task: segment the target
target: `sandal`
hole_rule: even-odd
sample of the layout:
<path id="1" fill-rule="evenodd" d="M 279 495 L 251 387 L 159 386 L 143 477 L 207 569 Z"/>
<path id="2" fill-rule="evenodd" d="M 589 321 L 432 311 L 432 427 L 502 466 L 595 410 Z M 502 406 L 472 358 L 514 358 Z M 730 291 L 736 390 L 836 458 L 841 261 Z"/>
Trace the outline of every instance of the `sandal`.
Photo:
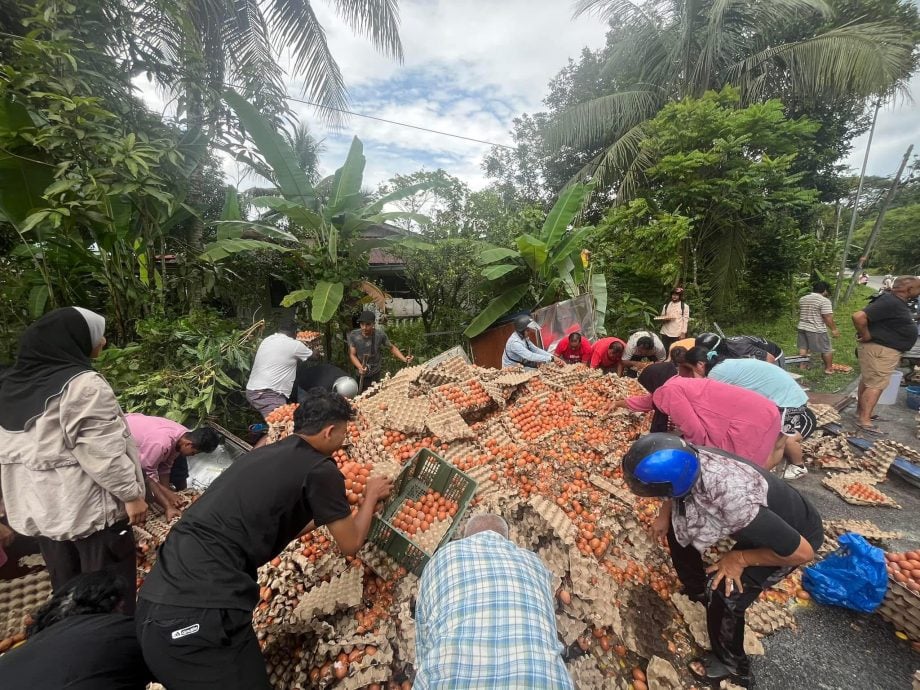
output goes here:
<path id="1" fill-rule="evenodd" d="M 746 688 L 754 688 L 753 675 L 749 673 L 744 675 L 733 672 L 712 653 L 704 657 L 699 657 L 692 660 L 687 664 L 688 671 L 697 681 L 707 684 L 712 688 L 719 688 L 721 681 L 729 680 L 734 684 Z M 697 663 L 704 668 L 703 674 L 693 667 Z"/>
<path id="2" fill-rule="evenodd" d="M 882 430 L 877 426 L 873 424 L 867 425 L 856 424 L 857 428 L 866 433 L 875 436 L 885 436 L 888 434 Z"/>

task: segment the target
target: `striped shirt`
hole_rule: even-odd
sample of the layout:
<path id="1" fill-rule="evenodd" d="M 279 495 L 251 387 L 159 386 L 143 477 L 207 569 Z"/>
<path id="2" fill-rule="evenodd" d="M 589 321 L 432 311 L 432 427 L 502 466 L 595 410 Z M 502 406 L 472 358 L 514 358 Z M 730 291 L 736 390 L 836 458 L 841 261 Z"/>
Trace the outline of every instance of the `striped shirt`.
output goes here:
<path id="1" fill-rule="evenodd" d="M 817 333 L 827 333 L 827 326 L 822 317 L 824 315 L 833 314 L 832 302 L 822 294 L 813 292 L 799 299 L 799 303 L 800 319 L 797 328 L 802 331 Z"/>
<path id="2" fill-rule="evenodd" d="M 573 684 L 561 656 L 563 648 L 557 637 L 553 577 L 537 555 L 488 530 L 449 544 L 437 552 L 425 569 L 420 580 L 416 614 L 417 673 L 413 686 L 414 690 L 481 689 L 509 689 L 513 688 L 573 690 Z"/>

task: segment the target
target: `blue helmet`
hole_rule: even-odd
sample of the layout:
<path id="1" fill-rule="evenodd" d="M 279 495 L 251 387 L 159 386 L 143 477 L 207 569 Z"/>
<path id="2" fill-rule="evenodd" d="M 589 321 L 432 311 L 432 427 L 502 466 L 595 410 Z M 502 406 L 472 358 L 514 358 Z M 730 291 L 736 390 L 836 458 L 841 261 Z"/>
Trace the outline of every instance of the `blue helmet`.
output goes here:
<path id="1" fill-rule="evenodd" d="M 635 441 L 624 457 L 622 463 L 624 480 L 634 494 L 645 497 L 680 498 L 689 494 L 700 475 L 700 462 L 695 452 L 678 436 L 665 433 L 650 433 Z"/>

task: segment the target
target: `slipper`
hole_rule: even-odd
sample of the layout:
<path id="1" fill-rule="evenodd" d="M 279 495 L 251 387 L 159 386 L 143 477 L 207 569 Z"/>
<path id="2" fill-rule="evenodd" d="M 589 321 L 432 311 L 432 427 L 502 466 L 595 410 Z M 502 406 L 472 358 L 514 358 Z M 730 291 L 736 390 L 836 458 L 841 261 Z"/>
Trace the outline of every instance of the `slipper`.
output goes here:
<path id="1" fill-rule="evenodd" d="M 746 688 L 753 688 L 754 683 L 752 674 L 741 675 L 734 673 L 722 662 L 711 653 L 705 657 L 698 657 L 688 662 L 687 667 L 691 675 L 697 680 L 708 685 L 712 688 L 719 688 L 722 680 L 729 680 L 734 684 Z M 694 668 L 694 664 L 700 664 L 706 672 L 701 673 Z"/>
<path id="2" fill-rule="evenodd" d="M 866 433 L 876 436 L 885 436 L 888 434 L 874 425 L 866 425 L 856 424 L 857 428 Z"/>
<path id="3" fill-rule="evenodd" d="M 871 421 L 889 421 L 885 418 L 884 418 L 877 414 L 870 416 Z"/>

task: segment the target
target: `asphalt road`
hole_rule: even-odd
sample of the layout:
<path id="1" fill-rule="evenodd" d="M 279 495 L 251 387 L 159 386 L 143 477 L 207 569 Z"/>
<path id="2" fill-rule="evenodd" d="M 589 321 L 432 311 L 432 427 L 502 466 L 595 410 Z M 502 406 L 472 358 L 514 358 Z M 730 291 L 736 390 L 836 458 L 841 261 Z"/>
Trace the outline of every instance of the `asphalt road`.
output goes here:
<path id="1" fill-rule="evenodd" d="M 764 690 L 801 690 L 862 689 L 910 690 L 913 675 L 920 667 L 920 655 L 895 636 L 893 627 L 874 614 L 861 614 L 841 608 L 824 607 L 812 603 L 796 609 L 797 630 L 786 630 L 764 639 L 765 657 L 755 657 L 754 666 L 757 688 Z M 920 490 L 895 477 L 880 485 L 880 489 L 900 503 L 902 510 L 850 505 L 819 484 L 824 473 L 814 472 L 793 484 L 814 502 L 825 519 L 851 519 L 870 520 L 883 529 L 901 531 L 905 537 L 892 543 L 892 548 L 901 551 L 920 547 Z M 902 387 L 897 405 L 878 407 L 877 412 L 884 418 L 877 423 L 891 438 L 919 449 L 920 441 L 914 435 L 917 429 L 916 414 L 904 405 L 905 392 Z M 853 404 L 843 416 L 845 429 L 854 430 Z"/>

